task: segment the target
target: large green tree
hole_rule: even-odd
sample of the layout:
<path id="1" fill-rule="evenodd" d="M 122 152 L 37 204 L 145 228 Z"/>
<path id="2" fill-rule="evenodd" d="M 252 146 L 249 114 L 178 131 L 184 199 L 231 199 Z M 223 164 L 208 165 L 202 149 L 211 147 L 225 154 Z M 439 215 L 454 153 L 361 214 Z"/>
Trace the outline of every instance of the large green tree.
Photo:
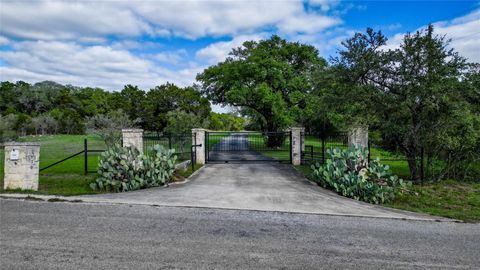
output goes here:
<path id="1" fill-rule="evenodd" d="M 438 153 L 445 150 L 437 147 L 451 143 L 452 148 L 456 146 L 459 140 L 475 145 L 478 132 L 475 117 L 471 111 L 471 105 L 464 96 L 467 67 L 466 60 L 449 47 L 449 41 L 442 36 L 435 35 L 431 25 L 424 29 L 405 36 L 398 49 L 385 50 L 386 39 L 381 33 L 368 29 L 365 34 L 359 33 L 342 44 L 345 48 L 339 52 L 339 56 L 335 61 L 341 80 L 351 87 L 350 91 L 354 92 L 353 99 L 345 99 L 346 104 L 364 104 L 358 108 L 366 108 L 366 110 L 355 112 L 369 119 L 368 114 L 375 114 L 377 120 L 372 124 L 381 130 L 384 140 L 391 145 L 399 147 L 407 157 L 413 181 L 419 179 L 418 157 L 422 146 L 433 152 Z"/>
<path id="2" fill-rule="evenodd" d="M 188 87 L 182 88 L 170 83 L 166 83 L 166 84 L 158 86 L 147 92 L 144 107 L 145 107 L 146 127 L 147 128 L 153 131 L 162 131 L 167 126 L 168 122 L 167 112 L 178 110 L 188 113 L 192 113 L 195 114 L 202 119 L 207 119 L 211 110 L 209 101 L 204 97 L 195 89 L 192 87 Z"/>
<path id="3" fill-rule="evenodd" d="M 225 104 L 242 107 L 242 113 L 257 121 L 260 128 L 264 131 L 279 131 L 296 122 L 302 122 L 304 111 L 307 106 L 312 89 L 310 74 L 320 66 L 326 66 L 326 61 L 318 56 L 318 51 L 313 46 L 294 42 L 289 42 L 275 35 L 266 40 L 244 42 L 243 46 L 232 50 L 226 60 L 206 69 L 196 77 L 201 84 L 203 93 L 215 104 Z"/>

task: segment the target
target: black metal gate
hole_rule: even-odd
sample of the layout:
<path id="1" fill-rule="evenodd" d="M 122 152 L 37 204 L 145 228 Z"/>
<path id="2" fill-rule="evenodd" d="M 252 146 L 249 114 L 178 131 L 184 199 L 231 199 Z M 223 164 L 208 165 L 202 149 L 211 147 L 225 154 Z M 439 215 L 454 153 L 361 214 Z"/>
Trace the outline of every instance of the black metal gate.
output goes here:
<path id="1" fill-rule="evenodd" d="M 205 137 L 205 153 L 207 162 L 287 162 L 291 163 L 291 132 L 206 132 Z"/>

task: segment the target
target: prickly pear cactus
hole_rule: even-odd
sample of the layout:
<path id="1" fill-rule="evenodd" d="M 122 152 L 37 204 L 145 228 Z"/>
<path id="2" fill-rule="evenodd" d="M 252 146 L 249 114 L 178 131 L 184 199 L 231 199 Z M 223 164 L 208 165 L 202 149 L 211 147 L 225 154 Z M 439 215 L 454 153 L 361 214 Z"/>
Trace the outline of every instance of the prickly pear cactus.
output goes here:
<path id="1" fill-rule="evenodd" d="M 396 194 L 407 191 L 408 184 L 396 176 L 391 174 L 387 165 L 382 165 L 378 159 L 371 161 L 369 165 L 367 160 L 368 150 L 364 148 L 352 148 L 347 150 L 335 149 L 328 149 L 326 162 L 322 166 L 319 164 L 312 165 L 314 179 L 316 179 L 317 183 L 325 188 L 329 188 L 344 196 L 376 204 L 383 203 L 394 198 Z"/>

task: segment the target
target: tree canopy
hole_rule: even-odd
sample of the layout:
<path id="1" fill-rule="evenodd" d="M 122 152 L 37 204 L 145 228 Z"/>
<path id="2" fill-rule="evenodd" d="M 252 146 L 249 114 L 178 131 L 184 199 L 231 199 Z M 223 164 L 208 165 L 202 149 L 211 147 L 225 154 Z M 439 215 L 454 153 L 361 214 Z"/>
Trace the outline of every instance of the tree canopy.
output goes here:
<path id="1" fill-rule="evenodd" d="M 301 119 L 308 102 L 312 87 L 310 80 L 310 74 L 320 66 L 326 66 L 326 61 L 319 56 L 316 47 L 295 42 L 289 42 L 275 35 L 269 39 L 258 41 L 247 41 L 240 47 L 232 50 L 226 60 L 206 69 L 201 73 L 197 75 L 197 79 L 202 85 L 202 91 L 214 104 L 227 104 L 242 107 L 242 113 L 256 119 L 261 129 L 265 131 L 278 131 L 285 128 Z"/>
<path id="2" fill-rule="evenodd" d="M 405 36 L 398 49 L 385 50 L 386 39 L 381 33 L 368 29 L 365 34 L 358 33 L 352 38 L 342 43 L 344 49 L 339 52 L 339 57 L 334 60 L 338 76 L 343 84 L 348 85 L 355 94 L 351 99 L 348 94 L 341 96 L 347 104 L 360 104 L 352 107 L 364 109 L 356 111 L 356 115 L 363 116 L 364 121 L 373 128 L 381 131 L 384 143 L 393 147 L 399 147 L 408 160 L 412 178 L 416 181 L 419 176 L 417 159 L 423 146 L 438 154 L 446 151 L 451 153 L 465 151 L 471 154 L 471 148 L 478 144 L 479 138 L 478 114 L 472 114 L 475 106 L 466 99 L 469 82 L 475 83 L 474 75 L 469 75 L 466 60 L 449 47 L 449 41 L 442 36 L 435 35 L 432 24 L 425 29 Z"/>

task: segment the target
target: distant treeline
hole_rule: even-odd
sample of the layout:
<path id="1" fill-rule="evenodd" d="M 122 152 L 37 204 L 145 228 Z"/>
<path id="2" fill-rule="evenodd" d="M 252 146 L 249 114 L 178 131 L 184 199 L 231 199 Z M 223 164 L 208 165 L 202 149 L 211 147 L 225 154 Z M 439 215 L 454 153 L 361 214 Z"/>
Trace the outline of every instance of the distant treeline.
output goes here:
<path id="1" fill-rule="evenodd" d="M 31 84 L 21 81 L 14 83 L 6 81 L 0 84 L 0 135 L 3 140 L 31 134 L 83 134 L 90 129 L 137 127 L 147 130 L 161 132 L 168 131 L 173 133 L 188 130 L 191 125 L 213 129 L 230 130 L 242 130 L 247 121 L 243 118 L 232 114 L 219 114 L 212 111 L 208 100 L 192 87 L 182 88 L 170 83 L 165 84 L 146 91 L 140 89 L 136 86 L 127 85 L 119 92 L 110 92 L 100 88 L 78 87 L 47 81 Z"/>

